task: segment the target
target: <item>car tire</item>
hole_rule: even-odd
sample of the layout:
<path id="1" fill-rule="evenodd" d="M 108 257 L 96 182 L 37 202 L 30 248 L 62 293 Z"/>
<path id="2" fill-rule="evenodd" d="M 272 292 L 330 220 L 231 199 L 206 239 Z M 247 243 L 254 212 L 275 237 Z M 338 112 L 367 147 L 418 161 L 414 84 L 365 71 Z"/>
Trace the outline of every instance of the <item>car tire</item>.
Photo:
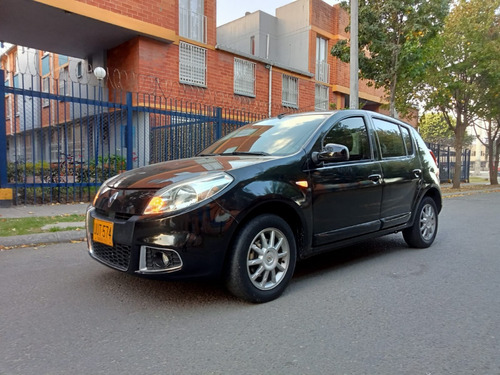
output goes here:
<path id="1" fill-rule="evenodd" d="M 428 248 L 434 241 L 437 233 L 438 225 L 438 213 L 436 205 L 433 199 L 429 197 L 425 197 L 420 203 L 418 207 L 413 225 L 403 231 L 403 238 L 410 247 L 419 248 Z"/>
<path id="2" fill-rule="evenodd" d="M 244 300 L 254 303 L 261 303 L 270 301 L 279 297 L 286 288 L 294 272 L 296 260 L 296 246 L 294 234 L 285 220 L 275 215 L 265 214 L 256 217 L 247 223 L 238 234 L 235 240 L 229 260 L 226 277 L 226 287 L 234 295 Z"/>

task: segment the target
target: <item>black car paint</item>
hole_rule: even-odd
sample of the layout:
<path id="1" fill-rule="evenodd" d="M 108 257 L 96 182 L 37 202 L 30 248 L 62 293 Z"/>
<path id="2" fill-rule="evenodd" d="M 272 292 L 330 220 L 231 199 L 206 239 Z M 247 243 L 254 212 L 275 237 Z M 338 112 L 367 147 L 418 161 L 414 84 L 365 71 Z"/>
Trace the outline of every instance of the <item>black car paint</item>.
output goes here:
<path id="1" fill-rule="evenodd" d="M 151 245 L 170 248 L 181 253 L 185 266 L 179 271 L 162 275 L 170 278 L 220 275 L 222 271 L 235 234 L 247 221 L 261 213 L 272 213 L 283 217 L 291 226 L 297 241 L 299 258 L 306 258 L 314 254 L 403 229 L 411 225 L 415 219 L 412 210 L 430 189 L 440 211 L 441 205 L 438 180 L 427 170 L 434 167 L 423 145 L 414 140 L 414 152 L 418 157 L 388 161 L 381 160 L 377 137 L 373 130 L 372 115 L 364 111 L 339 111 L 325 121 L 311 136 L 302 149 L 294 155 L 278 157 L 266 156 L 207 156 L 162 163 L 127 172 L 115 178 L 105 192 L 98 198 L 94 207 L 90 207 L 87 214 L 88 241 L 90 246 L 94 218 L 113 221 L 115 226 L 113 242 L 126 244 L 132 247 L 128 272 L 135 273 L 138 269 L 140 245 Z M 232 184 L 212 199 L 197 206 L 169 214 L 147 215 L 142 214 L 148 199 L 157 189 L 181 180 L 216 172 L 224 170 L 234 178 Z M 334 123 L 347 116 L 362 116 L 368 125 L 372 159 L 364 162 L 314 163 L 310 155 L 321 147 L 322 138 Z M 387 190 L 391 190 L 392 201 L 384 202 Z M 307 187 L 298 186 L 299 181 L 307 181 Z M 110 203 L 110 198 L 116 193 L 116 199 Z M 419 176 L 415 170 L 425 171 Z M 420 166 L 420 160 L 429 165 Z M 116 213 L 126 214 L 122 219 Z"/>

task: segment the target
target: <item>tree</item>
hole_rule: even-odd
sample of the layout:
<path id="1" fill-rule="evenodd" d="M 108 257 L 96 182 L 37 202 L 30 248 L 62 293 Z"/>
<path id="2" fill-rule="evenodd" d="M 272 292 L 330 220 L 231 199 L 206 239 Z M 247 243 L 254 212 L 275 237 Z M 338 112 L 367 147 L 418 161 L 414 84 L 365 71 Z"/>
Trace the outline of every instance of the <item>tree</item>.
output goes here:
<path id="1" fill-rule="evenodd" d="M 480 62 L 478 69 L 480 73 L 479 90 L 480 116 L 484 121 L 478 122 L 473 125 L 478 139 L 487 149 L 489 176 L 490 183 L 493 185 L 498 185 L 498 171 L 500 155 L 500 63 L 499 59 L 500 53 L 500 13 L 497 7 L 493 21 L 488 30 L 486 30 L 485 41 L 483 48 L 483 58 Z M 487 137 L 483 138 L 477 131 L 479 127 Z M 500 6 L 498 1 L 496 7 Z"/>
<path id="2" fill-rule="evenodd" d="M 484 85 L 488 85 L 485 75 L 492 63 L 492 55 L 490 39 L 491 28 L 495 26 L 495 13 L 500 4 L 500 0 L 460 0 L 446 19 L 444 30 L 432 43 L 426 51 L 428 63 L 425 81 L 426 85 L 425 96 L 427 109 L 435 108 L 442 114 L 450 129 L 454 130 L 456 156 L 453 180 L 453 188 L 460 188 L 462 153 L 467 128 L 479 117 L 484 113 Z"/>
<path id="3" fill-rule="evenodd" d="M 421 116 L 419 120 L 419 133 L 426 142 L 435 143 L 446 146 L 454 146 L 454 131 L 449 127 L 447 122 L 442 114 L 428 112 Z M 471 146 L 475 137 L 472 135 L 466 134 L 464 141 L 464 146 L 467 147 Z M 456 123 L 452 118 L 452 124 Z"/>
<path id="4" fill-rule="evenodd" d="M 448 12 L 448 0 L 359 0 L 359 58 L 360 78 L 371 80 L 378 87 L 384 87 L 389 98 L 391 116 L 395 116 L 397 109 L 402 115 L 407 114 L 411 106 L 411 99 L 415 90 L 408 82 L 414 80 L 423 74 L 425 65 L 424 54 L 425 47 L 442 27 L 444 18 Z M 340 59 L 344 62 L 348 62 L 350 54 L 348 42 L 342 39 L 331 50 L 332 55 Z"/>
<path id="5" fill-rule="evenodd" d="M 500 155 L 500 118 L 492 119 L 474 124 L 474 129 L 475 129 L 477 138 L 482 145 L 486 146 L 488 158 L 489 180 L 491 185 L 498 185 L 498 171 Z M 486 135 L 486 140 L 477 131 L 478 128 L 483 130 Z"/>

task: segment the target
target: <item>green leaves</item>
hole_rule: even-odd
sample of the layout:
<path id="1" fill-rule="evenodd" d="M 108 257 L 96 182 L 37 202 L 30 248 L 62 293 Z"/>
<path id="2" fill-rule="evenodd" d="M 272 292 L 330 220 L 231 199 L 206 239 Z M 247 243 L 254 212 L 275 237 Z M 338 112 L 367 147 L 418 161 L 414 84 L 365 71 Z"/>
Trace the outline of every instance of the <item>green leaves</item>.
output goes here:
<path id="1" fill-rule="evenodd" d="M 384 87 L 389 94 L 392 113 L 397 103 L 399 113 L 404 113 L 412 107 L 411 101 L 414 97 L 415 82 L 419 81 L 425 70 L 426 61 L 424 52 L 427 44 L 433 39 L 442 28 L 444 19 L 448 11 L 448 0 L 359 0 L 359 56 L 360 78 L 374 81 L 376 87 Z M 345 62 L 349 62 L 349 47 L 346 41 L 340 41 L 332 49 L 331 54 Z"/>

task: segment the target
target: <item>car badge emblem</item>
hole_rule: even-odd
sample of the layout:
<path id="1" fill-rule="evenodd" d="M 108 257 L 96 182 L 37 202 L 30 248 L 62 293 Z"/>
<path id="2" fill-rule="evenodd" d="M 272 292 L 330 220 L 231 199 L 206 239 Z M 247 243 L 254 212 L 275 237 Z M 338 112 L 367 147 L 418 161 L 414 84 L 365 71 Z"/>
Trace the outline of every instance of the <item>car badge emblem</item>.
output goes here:
<path id="1" fill-rule="evenodd" d="M 116 199 L 119 193 L 120 192 L 115 192 L 110 198 L 108 202 L 108 208 L 110 208 L 113 203 Z"/>

